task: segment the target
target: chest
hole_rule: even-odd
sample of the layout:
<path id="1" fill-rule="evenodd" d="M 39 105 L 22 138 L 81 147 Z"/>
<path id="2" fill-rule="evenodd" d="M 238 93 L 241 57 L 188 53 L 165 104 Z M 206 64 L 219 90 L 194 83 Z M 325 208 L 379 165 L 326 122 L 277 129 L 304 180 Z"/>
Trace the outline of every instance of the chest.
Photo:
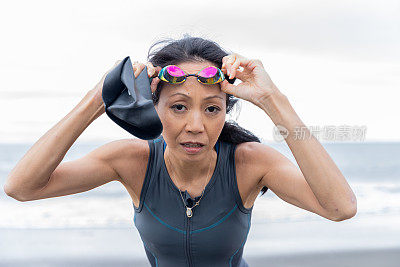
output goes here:
<path id="1" fill-rule="evenodd" d="M 237 146 L 235 153 L 235 168 L 238 190 L 244 206 L 246 208 L 252 207 L 262 187 L 259 183 L 260 179 L 260 174 L 245 160 L 249 149 L 246 149 L 246 143 L 242 143 Z M 147 168 L 148 159 L 144 156 L 139 169 L 133 170 L 129 168 L 129 164 L 123 165 L 127 167 L 121 171 L 121 174 L 124 178 L 125 183 L 123 184 L 130 195 L 135 206 L 138 207 L 142 188 Z M 193 185 L 186 188 L 187 191 L 193 198 L 201 195 L 203 188 L 203 184 L 198 183 L 197 185 Z"/>

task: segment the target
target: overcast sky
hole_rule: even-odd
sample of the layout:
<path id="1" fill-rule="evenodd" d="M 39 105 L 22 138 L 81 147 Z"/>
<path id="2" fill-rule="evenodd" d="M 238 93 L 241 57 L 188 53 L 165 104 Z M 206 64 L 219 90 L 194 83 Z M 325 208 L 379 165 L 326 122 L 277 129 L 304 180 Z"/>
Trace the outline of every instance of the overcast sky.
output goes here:
<path id="1" fill-rule="evenodd" d="M 3 1 L 0 10 L 1 41 L 0 46 L 0 113 L 2 125 L 0 129 L 0 142 L 34 142 L 68 113 L 115 62 L 129 55 L 134 60 L 145 62 L 148 50 L 152 43 L 164 37 L 180 38 L 185 33 L 214 40 L 227 50 L 241 54 L 246 57 L 260 59 L 274 82 L 288 98 L 304 123 L 309 126 L 342 125 L 363 125 L 367 126 L 366 141 L 400 141 L 399 109 L 400 71 L 400 5 L 398 1 L 182 1 Z M 272 140 L 272 122 L 264 112 L 250 103 L 242 100 L 242 107 L 238 123 L 266 140 Z M 131 136 L 114 123 L 104 114 L 89 126 L 78 140 L 112 140 Z"/>

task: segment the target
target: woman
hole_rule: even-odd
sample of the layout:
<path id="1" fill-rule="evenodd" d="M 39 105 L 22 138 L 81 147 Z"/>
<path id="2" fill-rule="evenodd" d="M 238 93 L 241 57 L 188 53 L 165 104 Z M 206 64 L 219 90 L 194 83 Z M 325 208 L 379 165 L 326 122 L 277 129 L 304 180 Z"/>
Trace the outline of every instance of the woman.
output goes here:
<path id="1" fill-rule="evenodd" d="M 182 39 L 168 41 L 165 46 L 148 54 L 148 77 L 154 77 L 151 86 L 155 107 L 163 126 L 162 136 L 154 140 L 127 139 L 109 142 L 77 160 L 60 163 L 67 151 L 88 125 L 105 112 L 102 97 L 102 87 L 106 73 L 94 89 L 90 90 L 77 106 L 33 145 L 12 171 L 4 188 L 7 194 L 22 202 L 72 194 L 89 190 L 114 180 L 119 181 L 124 185 L 132 198 L 135 212 L 134 220 L 142 239 L 151 266 L 248 266 L 242 255 L 250 227 L 253 205 L 261 190 L 263 195 L 269 188 L 284 201 L 333 221 L 340 221 L 353 217 L 356 212 L 356 197 L 340 171 L 322 146 L 314 137 L 302 140 L 293 136 L 294 127 L 305 126 L 290 104 L 287 97 L 274 85 L 260 60 L 247 58 L 236 53 L 228 54 L 213 41 L 187 36 Z M 238 100 L 232 97 L 244 99 L 259 107 L 269 116 L 275 125 L 285 127 L 289 134 L 285 139 L 299 165 L 300 169 L 280 153 L 264 144 L 250 132 L 233 123 L 226 122 L 224 118 Z M 196 74 L 207 78 L 205 70 L 214 71 L 210 84 L 203 83 L 205 78 L 186 76 L 186 79 L 174 80 L 173 75 Z M 133 67 L 135 78 L 144 69 L 145 64 L 136 62 Z M 234 85 L 235 78 L 241 79 L 242 83 Z"/>

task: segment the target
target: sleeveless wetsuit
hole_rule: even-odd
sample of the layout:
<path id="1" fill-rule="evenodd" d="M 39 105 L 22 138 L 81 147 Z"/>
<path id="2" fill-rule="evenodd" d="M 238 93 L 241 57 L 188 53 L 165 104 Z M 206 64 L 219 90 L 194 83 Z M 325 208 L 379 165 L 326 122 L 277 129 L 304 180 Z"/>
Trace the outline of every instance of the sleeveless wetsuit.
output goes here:
<path id="1" fill-rule="evenodd" d="M 164 159 L 165 142 L 161 134 L 159 138 L 148 141 L 150 152 L 146 173 L 140 196 L 140 204 L 137 208 L 133 205 L 135 211 L 134 218 L 134 223 L 140 234 L 146 254 L 150 262 L 151 266 L 168 267 L 194 266 L 199 267 L 220 267 L 227 266 L 244 267 L 249 266 L 242 257 L 244 247 L 251 224 L 252 206 L 249 210 L 243 206 L 237 185 L 234 161 L 235 144 L 219 141 L 214 145 L 218 155 L 215 169 L 211 178 L 206 187 L 202 198 L 199 204 L 193 208 L 193 217 L 187 218 L 186 210 L 178 189 L 169 176 Z M 181 193 L 189 208 L 201 197 L 192 198 L 186 190 Z"/>

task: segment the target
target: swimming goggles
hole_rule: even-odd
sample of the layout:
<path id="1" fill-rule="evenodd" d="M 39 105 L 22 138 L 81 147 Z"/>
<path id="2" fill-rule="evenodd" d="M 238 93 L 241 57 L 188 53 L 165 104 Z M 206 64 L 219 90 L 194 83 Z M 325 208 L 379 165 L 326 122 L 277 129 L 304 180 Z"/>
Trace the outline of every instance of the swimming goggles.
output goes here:
<path id="1" fill-rule="evenodd" d="M 206 67 L 202 69 L 196 74 L 187 74 L 181 69 L 175 65 L 168 65 L 161 69 L 158 75 L 158 78 L 163 81 L 174 84 L 179 84 L 185 82 L 187 77 L 192 76 L 197 77 L 197 81 L 203 84 L 211 85 L 216 84 L 222 82 L 225 78 L 224 74 L 219 68 L 212 66 Z"/>

